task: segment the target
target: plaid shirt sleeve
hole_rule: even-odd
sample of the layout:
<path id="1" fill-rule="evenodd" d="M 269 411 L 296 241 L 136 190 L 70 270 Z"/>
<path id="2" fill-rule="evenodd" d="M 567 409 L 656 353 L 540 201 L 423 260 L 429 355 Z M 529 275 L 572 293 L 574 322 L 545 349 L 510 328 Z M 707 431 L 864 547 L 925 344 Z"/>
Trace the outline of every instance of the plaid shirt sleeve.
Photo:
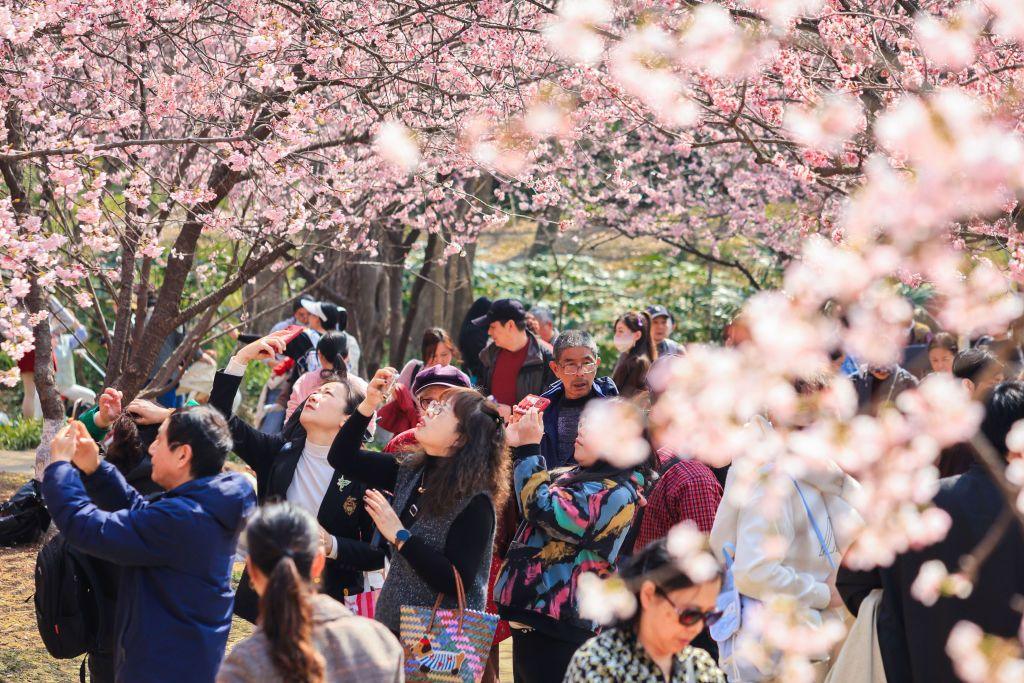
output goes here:
<path id="1" fill-rule="evenodd" d="M 638 551 L 650 543 L 667 535 L 672 526 L 687 520 L 692 521 L 702 533 L 710 533 L 722 494 L 722 487 L 707 466 L 698 461 L 684 459 L 671 466 L 659 480 L 649 496 L 634 549 Z"/>

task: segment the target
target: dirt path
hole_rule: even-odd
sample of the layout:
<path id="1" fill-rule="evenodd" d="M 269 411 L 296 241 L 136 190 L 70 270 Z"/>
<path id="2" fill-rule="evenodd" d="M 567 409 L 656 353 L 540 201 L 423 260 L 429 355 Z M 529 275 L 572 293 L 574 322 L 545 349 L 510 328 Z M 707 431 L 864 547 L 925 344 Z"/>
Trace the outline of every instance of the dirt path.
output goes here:
<path id="1" fill-rule="evenodd" d="M 0 472 L 4 472 L 14 474 L 32 474 L 35 463 L 35 451 L 18 451 L 0 450 Z"/>

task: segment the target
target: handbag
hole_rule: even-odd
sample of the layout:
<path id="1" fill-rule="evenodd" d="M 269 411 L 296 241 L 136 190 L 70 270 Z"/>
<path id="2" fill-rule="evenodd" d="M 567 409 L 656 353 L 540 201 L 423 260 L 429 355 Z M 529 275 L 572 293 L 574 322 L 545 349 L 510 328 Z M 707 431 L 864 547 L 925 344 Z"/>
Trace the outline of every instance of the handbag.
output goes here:
<path id="1" fill-rule="evenodd" d="M 882 589 L 874 589 L 861 603 L 856 619 L 838 656 L 824 683 L 886 683 L 886 677 L 881 656 L 876 624 L 881 601 Z"/>
<path id="2" fill-rule="evenodd" d="M 452 567 L 455 579 L 458 609 L 440 609 L 444 593 L 438 594 L 433 608 L 405 605 L 400 606 L 400 637 L 406 653 L 405 662 L 406 681 L 412 683 L 429 681 L 434 682 L 469 683 L 479 681 L 483 675 L 499 616 L 466 608 L 466 597 L 461 577 L 456 569 Z"/>

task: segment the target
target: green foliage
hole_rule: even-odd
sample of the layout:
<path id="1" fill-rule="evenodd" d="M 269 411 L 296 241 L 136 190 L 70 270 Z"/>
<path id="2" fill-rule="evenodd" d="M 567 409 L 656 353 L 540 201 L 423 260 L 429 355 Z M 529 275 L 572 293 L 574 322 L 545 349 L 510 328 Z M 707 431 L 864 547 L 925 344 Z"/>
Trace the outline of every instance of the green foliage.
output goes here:
<path id="1" fill-rule="evenodd" d="M 42 419 L 28 419 L 18 416 L 10 424 L 0 425 L 0 449 L 7 450 L 31 450 L 37 448 L 41 440 Z"/>
<path id="2" fill-rule="evenodd" d="M 488 264 L 477 262 L 476 293 L 492 298 L 519 297 L 529 305 L 540 304 L 549 306 L 556 314 L 556 326 L 560 329 L 578 328 L 590 331 L 598 341 L 606 365 L 617 356 L 612 346 L 614 320 L 623 313 L 657 303 L 664 305 L 673 313 L 676 323 L 673 339 L 684 342 L 720 340 L 723 327 L 731 320 L 751 291 L 733 273 L 721 268 L 709 271 L 706 265 L 680 260 L 666 254 L 650 253 L 611 262 L 587 256 L 546 255 Z"/>

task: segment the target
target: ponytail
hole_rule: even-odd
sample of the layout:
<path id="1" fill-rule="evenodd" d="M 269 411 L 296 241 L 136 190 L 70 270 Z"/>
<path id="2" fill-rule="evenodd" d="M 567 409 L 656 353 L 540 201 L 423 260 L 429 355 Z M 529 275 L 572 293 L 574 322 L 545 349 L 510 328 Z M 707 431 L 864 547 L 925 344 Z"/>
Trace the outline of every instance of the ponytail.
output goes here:
<path id="1" fill-rule="evenodd" d="M 325 381 L 345 381 L 348 376 L 347 364 L 345 359 L 349 352 L 347 336 L 344 332 L 331 331 L 324 334 L 320 339 L 317 345 L 317 350 L 332 366 L 332 370 L 325 367 L 320 370 L 321 379 Z"/>
<path id="2" fill-rule="evenodd" d="M 324 679 L 325 661 L 312 644 L 312 619 L 311 590 L 301 575 L 294 559 L 289 555 L 282 555 L 268 577 L 267 585 L 260 602 L 260 625 L 270 645 L 270 654 L 273 665 L 285 683 L 321 683 Z"/>
<path id="3" fill-rule="evenodd" d="M 309 513 L 288 502 L 263 505 L 247 524 L 246 533 L 250 561 L 267 579 L 266 587 L 260 599 L 259 624 L 269 644 L 271 660 L 280 679 L 286 683 L 323 683 L 325 675 L 325 661 L 313 644 L 311 569 L 318 552 L 318 533 L 315 521 Z"/>

